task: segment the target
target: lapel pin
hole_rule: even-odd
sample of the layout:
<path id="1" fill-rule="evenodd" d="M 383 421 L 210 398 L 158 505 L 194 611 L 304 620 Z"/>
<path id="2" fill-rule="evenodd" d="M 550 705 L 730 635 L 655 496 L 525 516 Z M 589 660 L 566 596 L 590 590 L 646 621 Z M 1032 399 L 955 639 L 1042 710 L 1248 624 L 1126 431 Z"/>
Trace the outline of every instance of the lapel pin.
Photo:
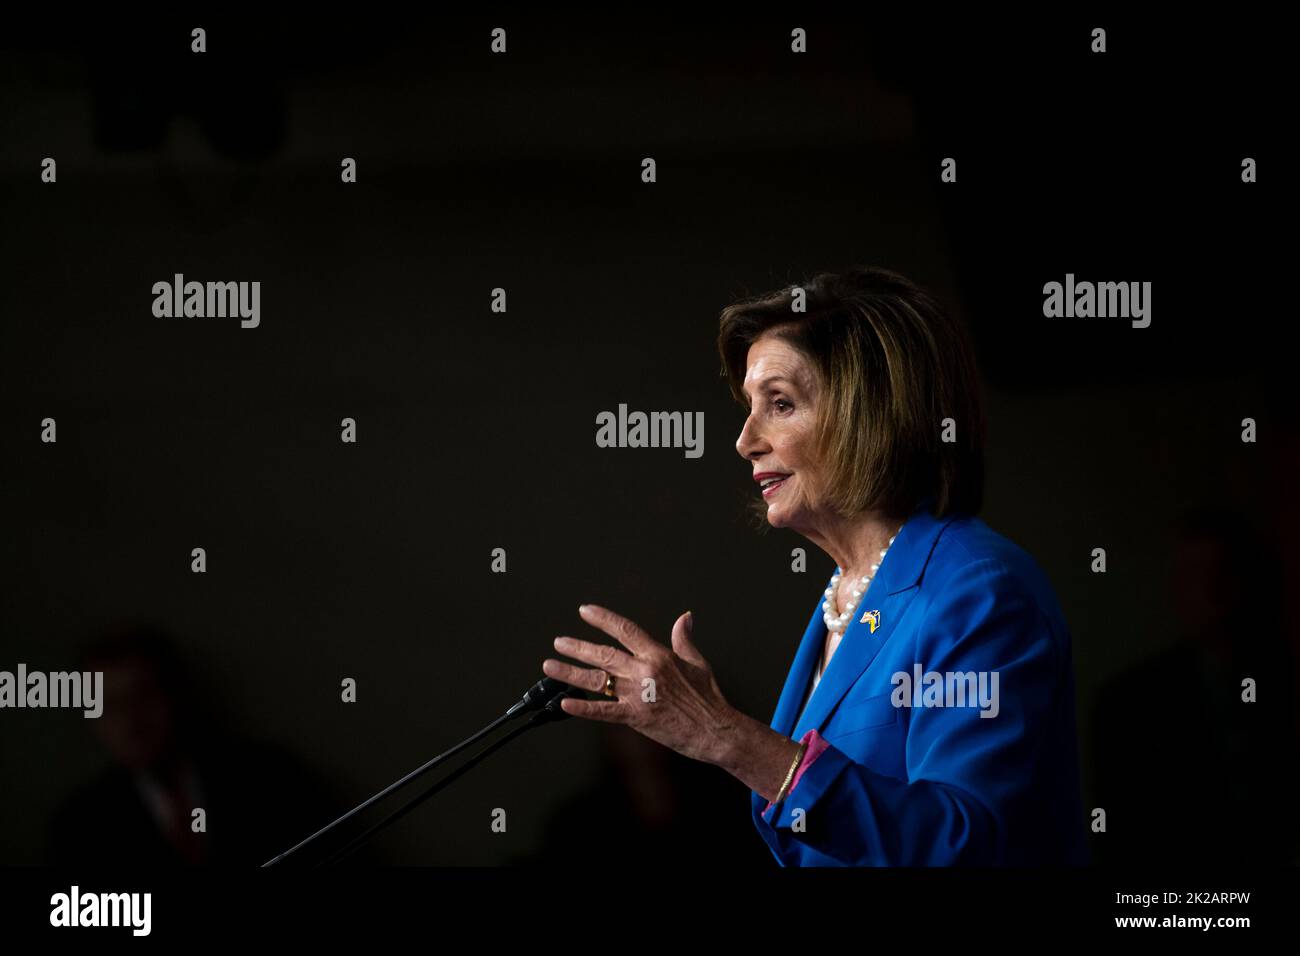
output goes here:
<path id="1" fill-rule="evenodd" d="M 868 623 L 870 627 L 870 632 L 874 633 L 880 623 L 880 610 L 871 610 L 864 613 L 859 623 Z"/>

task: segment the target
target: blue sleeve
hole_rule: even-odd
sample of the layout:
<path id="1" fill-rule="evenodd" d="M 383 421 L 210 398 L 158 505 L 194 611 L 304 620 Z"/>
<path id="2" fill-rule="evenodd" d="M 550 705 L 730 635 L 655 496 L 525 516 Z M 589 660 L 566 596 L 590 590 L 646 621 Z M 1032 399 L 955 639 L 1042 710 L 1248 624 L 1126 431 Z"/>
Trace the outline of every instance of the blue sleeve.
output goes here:
<path id="1" fill-rule="evenodd" d="M 911 707 L 905 746 L 906 780 L 879 773 L 857 763 L 833 744 L 811 765 L 782 804 L 768 809 L 761 819 L 774 828 L 781 856 L 797 841 L 847 866 L 997 864 L 1005 858 L 1009 824 L 1021 813 L 1032 813 L 1034 766 L 1054 719 L 1064 647 L 1030 593 L 995 559 L 981 559 L 959 569 L 928 609 L 913 636 L 921 671 L 998 673 L 997 715 L 981 718 L 979 707 Z M 802 809 L 801 832 L 791 826 Z"/>

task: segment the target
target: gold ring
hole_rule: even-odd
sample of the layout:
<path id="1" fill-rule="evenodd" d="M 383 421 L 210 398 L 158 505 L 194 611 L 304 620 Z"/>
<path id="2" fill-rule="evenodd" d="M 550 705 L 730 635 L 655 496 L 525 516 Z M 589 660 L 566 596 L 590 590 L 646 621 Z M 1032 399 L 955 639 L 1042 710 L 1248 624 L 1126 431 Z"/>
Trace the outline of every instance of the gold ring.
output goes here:
<path id="1" fill-rule="evenodd" d="M 616 697 L 614 690 L 614 684 L 616 679 L 614 676 L 607 673 L 607 677 L 604 694 L 610 698 Z"/>

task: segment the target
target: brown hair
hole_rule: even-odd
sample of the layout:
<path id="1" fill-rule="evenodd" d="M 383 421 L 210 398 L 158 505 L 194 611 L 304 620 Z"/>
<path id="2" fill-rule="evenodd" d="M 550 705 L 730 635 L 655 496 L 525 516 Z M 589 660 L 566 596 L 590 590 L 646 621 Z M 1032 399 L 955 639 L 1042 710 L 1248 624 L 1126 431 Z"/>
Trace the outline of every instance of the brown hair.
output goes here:
<path id="1" fill-rule="evenodd" d="M 809 358 L 823 386 L 815 438 L 827 480 L 826 492 L 833 507 L 844 517 L 865 510 L 879 510 L 891 517 L 908 515 L 928 496 L 933 496 L 932 515 L 979 512 L 983 501 L 985 424 L 974 348 L 966 327 L 923 290 L 899 274 L 881 268 L 855 267 L 843 273 L 819 273 L 809 282 L 737 301 L 721 311 L 718 345 L 731 393 L 745 408 L 750 404 L 743 390 L 749 345 L 769 331 Z M 945 417 L 956 421 L 955 442 L 940 441 Z M 800 289 L 804 295 L 804 312 L 792 311 Z M 763 514 L 767 506 L 757 499 L 754 507 Z"/>

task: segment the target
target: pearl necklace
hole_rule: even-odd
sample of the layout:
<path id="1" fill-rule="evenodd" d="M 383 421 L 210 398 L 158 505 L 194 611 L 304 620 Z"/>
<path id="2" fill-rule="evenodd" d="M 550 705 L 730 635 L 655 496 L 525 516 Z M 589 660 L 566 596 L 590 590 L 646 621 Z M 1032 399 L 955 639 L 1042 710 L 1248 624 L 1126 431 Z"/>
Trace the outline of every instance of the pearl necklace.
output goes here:
<path id="1" fill-rule="evenodd" d="M 824 592 L 826 600 L 822 603 L 824 622 L 830 631 L 843 631 L 854 614 L 861 599 L 898 533 L 897 531 L 889 540 L 885 549 L 880 551 L 880 560 L 871 566 L 872 574 L 863 577 L 857 586 L 852 590 L 850 606 L 838 616 L 832 611 L 831 603 L 834 599 L 836 586 L 841 578 L 841 570 L 838 566 L 830 581 L 830 585 Z"/>

